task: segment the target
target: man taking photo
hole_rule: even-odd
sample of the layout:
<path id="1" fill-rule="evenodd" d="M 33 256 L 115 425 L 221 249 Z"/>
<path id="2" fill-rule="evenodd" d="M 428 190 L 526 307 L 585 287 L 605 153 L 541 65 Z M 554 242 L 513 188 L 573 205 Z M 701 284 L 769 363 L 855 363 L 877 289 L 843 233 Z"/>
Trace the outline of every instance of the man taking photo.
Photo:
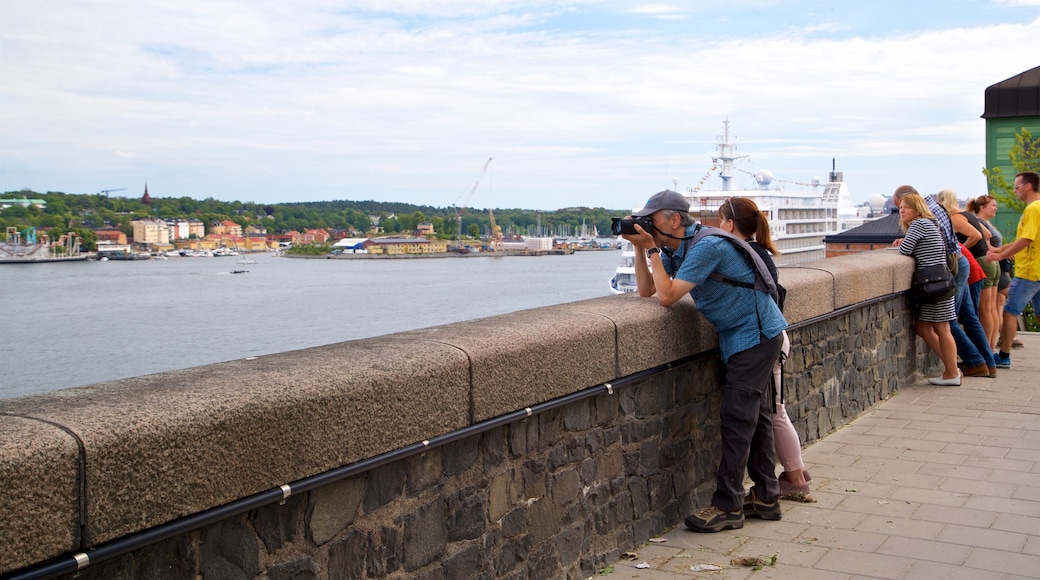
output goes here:
<path id="1" fill-rule="evenodd" d="M 709 234 L 693 244 L 692 239 L 699 227 L 689 213 L 689 202 L 681 193 L 668 190 L 653 195 L 642 209 L 633 213 L 633 217 L 650 217 L 652 229 L 634 225 L 635 234 L 622 235 L 651 260 L 635 259 L 638 294 L 644 297 L 656 296 L 661 305 L 670 307 L 687 293 L 694 299 L 696 306 L 713 325 L 718 333 L 722 361 L 726 367 L 721 415 L 722 457 L 717 471 L 716 488 L 709 506 L 686 518 L 686 527 L 699 532 L 715 532 L 743 527 L 745 516 L 773 520 L 781 519 L 773 435 L 770 384 L 773 365 L 782 347 L 782 333 L 787 323 L 771 295 L 755 288 L 756 270 L 754 263 L 738 246 L 742 241 Z M 746 497 L 743 484 L 745 468 L 755 485 Z"/>

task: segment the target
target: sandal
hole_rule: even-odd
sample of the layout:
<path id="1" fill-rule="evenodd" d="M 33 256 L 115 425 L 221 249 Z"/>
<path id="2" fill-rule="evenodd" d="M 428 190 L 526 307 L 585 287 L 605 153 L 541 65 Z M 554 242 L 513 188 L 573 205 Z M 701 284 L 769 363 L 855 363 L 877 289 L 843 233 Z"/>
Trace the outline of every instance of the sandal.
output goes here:
<path id="1" fill-rule="evenodd" d="M 808 471 L 805 471 L 805 476 L 806 484 L 800 486 L 791 484 L 787 472 L 782 472 L 779 477 L 778 477 L 781 497 L 797 494 L 805 494 L 809 492 L 809 487 L 808 482 L 811 482 L 811 477 Z"/>

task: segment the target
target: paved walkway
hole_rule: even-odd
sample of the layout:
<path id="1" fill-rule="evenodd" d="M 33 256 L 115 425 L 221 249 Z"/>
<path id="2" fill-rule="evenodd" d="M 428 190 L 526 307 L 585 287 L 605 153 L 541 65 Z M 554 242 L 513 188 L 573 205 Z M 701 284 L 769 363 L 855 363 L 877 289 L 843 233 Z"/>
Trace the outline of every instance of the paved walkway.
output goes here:
<path id="1" fill-rule="evenodd" d="M 1018 333 L 1025 346 L 1012 352 L 1012 369 L 999 369 L 997 378 L 967 378 L 960 387 L 935 387 L 923 382 L 906 388 L 834 433 L 806 448 L 802 454 L 813 479 L 811 495 L 817 503 L 782 501 L 783 521 L 748 520 L 742 529 L 710 534 L 694 533 L 681 526 L 633 552 L 636 558 L 619 561 L 605 579 L 675 580 L 688 578 L 907 579 L 987 579 L 1040 578 L 1040 334 Z M 743 557 L 769 558 L 776 554 L 776 563 L 759 571 L 731 564 L 731 559 Z M 692 571 L 692 566 L 721 566 L 719 571 Z M 644 561 L 650 568 L 635 567 Z"/>

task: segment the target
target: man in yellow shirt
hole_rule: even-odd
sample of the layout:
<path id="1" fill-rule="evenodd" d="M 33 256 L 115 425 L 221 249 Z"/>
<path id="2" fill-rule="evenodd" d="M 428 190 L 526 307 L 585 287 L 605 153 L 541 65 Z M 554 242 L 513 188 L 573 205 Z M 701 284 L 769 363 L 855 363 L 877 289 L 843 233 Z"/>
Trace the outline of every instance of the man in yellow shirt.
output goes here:
<path id="1" fill-rule="evenodd" d="M 1011 284 L 1003 313 L 1003 324 L 1000 339 L 1000 352 L 994 357 L 997 368 L 1010 368 L 1010 353 L 1017 328 L 1018 317 L 1022 314 L 1026 303 L 1032 303 L 1034 315 L 1040 316 L 1040 202 L 1040 177 L 1036 172 L 1026 171 L 1017 174 L 1014 181 L 1014 190 L 1018 198 L 1027 204 L 1019 221 L 1015 241 L 988 251 L 987 258 L 994 261 L 1015 256 L 1015 276 Z"/>

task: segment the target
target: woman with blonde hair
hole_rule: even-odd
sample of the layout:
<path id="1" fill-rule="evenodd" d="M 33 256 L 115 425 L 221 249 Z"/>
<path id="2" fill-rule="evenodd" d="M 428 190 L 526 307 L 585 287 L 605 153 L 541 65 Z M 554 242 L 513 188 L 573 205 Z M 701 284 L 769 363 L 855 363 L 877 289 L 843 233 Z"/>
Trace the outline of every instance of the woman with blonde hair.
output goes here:
<path id="1" fill-rule="evenodd" d="M 987 259 L 985 263 L 980 262 L 987 274 L 980 296 L 979 315 L 989 341 L 991 351 L 996 351 L 1002 319 L 1001 314 L 1007 288 L 1010 284 L 1010 276 L 998 262 L 992 262 Z M 995 216 L 998 208 L 997 200 L 989 195 L 982 195 L 967 202 L 965 209 L 975 215 L 981 223 L 990 233 L 988 241 L 990 247 L 998 247 L 1002 245 L 1002 233 L 990 223 Z M 1005 294 L 1001 293 L 1002 284 Z M 1003 284 L 1005 278 L 1007 285 Z"/>
<path id="2" fill-rule="evenodd" d="M 898 246 L 900 254 L 913 257 L 917 270 L 940 264 L 946 264 L 947 258 L 944 242 L 935 218 L 920 195 L 915 193 L 906 193 L 900 197 L 899 211 L 901 227 L 906 234 Z M 956 363 L 957 355 L 956 347 L 949 323 L 955 320 L 954 297 L 934 303 L 916 303 L 911 305 L 915 322 L 915 331 L 940 358 L 944 366 L 944 372 L 941 378 L 929 378 L 929 382 L 936 385 L 959 386 L 961 382 L 961 375 Z"/>
<path id="3" fill-rule="evenodd" d="M 781 354 L 774 364 L 773 373 L 775 403 L 772 418 L 776 456 L 785 470 L 778 476 L 780 487 L 780 497 L 808 493 L 811 477 L 805 468 L 801 453 L 800 439 L 790 419 L 783 401 L 782 365 L 790 351 L 790 340 L 784 330 Z M 745 240 L 759 254 L 779 288 L 777 269 L 772 258 L 781 254 L 772 241 L 768 221 L 753 200 L 735 197 L 729 199 L 719 208 L 720 228 L 725 230 Z"/>

